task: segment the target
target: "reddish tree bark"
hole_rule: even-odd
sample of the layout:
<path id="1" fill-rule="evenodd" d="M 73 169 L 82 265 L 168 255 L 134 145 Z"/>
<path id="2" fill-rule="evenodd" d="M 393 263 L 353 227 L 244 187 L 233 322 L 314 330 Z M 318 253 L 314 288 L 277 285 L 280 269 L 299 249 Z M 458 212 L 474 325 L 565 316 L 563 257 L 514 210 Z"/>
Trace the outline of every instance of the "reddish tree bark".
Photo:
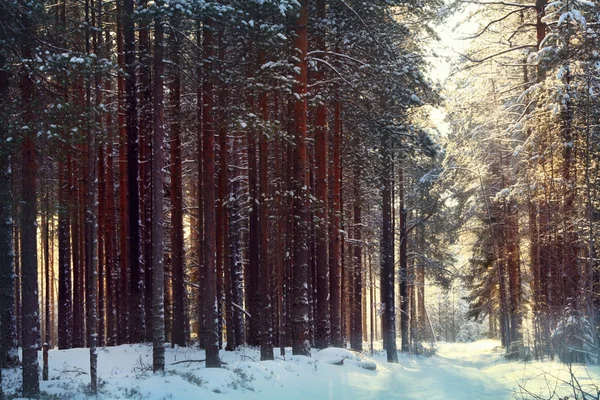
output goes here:
<path id="1" fill-rule="evenodd" d="M 77 181 L 79 170 L 76 158 L 71 158 L 70 166 L 71 165 L 69 177 L 70 181 L 71 209 L 72 233 L 73 281 L 73 326 L 72 330 L 73 334 L 73 347 L 84 347 L 83 324 L 83 305 L 81 281 L 81 268 L 82 264 L 81 241 L 80 206 L 79 185 Z"/>
<path id="2" fill-rule="evenodd" d="M 58 166 L 59 170 L 59 189 L 58 198 L 59 206 L 58 227 L 59 273 L 58 304 L 58 349 L 68 349 L 72 347 L 72 296 L 70 246 L 70 221 L 68 207 L 69 207 L 68 198 L 69 198 L 68 175 L 67 166 L 69 162 L 60 161 Z M 68 152 L 66 145 L 65 152 Z"/>
<path id="3" fill-rule="evenodd" d="M 332 143 L 332 158 L 330 175 L 331 183 L 331 195 L 332 199 L 330 211 L 329 245 L 330 289 L 331 294 L 330 301 L 331 313 L 330 311 L 331 325 L 331 344 L 336 347 L 342 347 L 341 320 L 341 246 L 340 229 L 341 207 L 341 104 L 338 98 L 334 104 L 334 125 Z"/>
<path id="4" fill-rule="evenodd" d="M 260 296 L 260 248 L 259 199 L 257 194 L 258 182 L 258 175 L 257 161 L 256 130 L 250 126 L 247 131 L 247 150 L 249 209 L 248 224 L 249 233 L 248 254 L 249 261 L 246 272 L 246 301 L 248 312 L 253 316 L 257 316 L 261 314 L 259 309 L 261 301 Z M 260 322 L 258 318 L 250 317 L 247 323 L 247 343 L 252 346 L 260 346 Z M 248 106 L 250 110 L 254 111 L 255 105 L 254 95 L 252 93 L 248 95 Z M 253 60 L 253 54 L 252 43 L 250 43 L 248 51 L 249 59 Z M 254 66 L 252 61 L 250 61 L 248 75 L 252 75 Z"/>
<path id="5" fill-rule="evenodd" d="M 152 196 L 151 235 L 153 239 L 152 252 L 152 328 L 147 328 L 152 331 L 153 354 L 153 372 L 164 372 L 165 366 L 165 351 L 164 344 L 165 340 L 164 299 L 164 280 L 165 276 L 164 261 L 164 169 L 165 160 L 163 147 L 164 143 L 164 64 L 164 34 L 161 15 L 155 16 L 154 75 L 154 125 L 152 165 L 152 183 L 153 189 Z"/>
<path id="6" fill-rule="evenodd" d="M 383 221 L 381 243 L 381 299 L 384 304 L 384 313 L 382 327 L 382 332 L 385 339 L 384 344 L 387 355 L 388 362 L 398 363 L 398 357 L 396 349 L 395 297 L 394 246 L 394 232 L 392 212 L 393 160 L 391 152 L 391 141 L 389 137 L 385 137 L 382 142 L 383 161 L 382 170 L 382 219 Z"/>
<path id="7" fill-rule="evenodd" d="M 272 279 L 271 266 L 269 254 L 269 215 L 268 211 L 269 181 L 268 166 L 269 148 L 267 132 L 261 132 L 259 140 L 259 187 L 260 193 L 259 197 L 260 245 L 260 291 L 261 295 L 260 314 L 260 328 L 261 360 L 274 360 L 272 334 L 273 328 L 272 319 L 271 281 Z M 259 103 L 262 121 L 266 124 L 269 119 L 269 114 L 267 93 L 264 90 L 259 93 Z M 263 65 L 266 61 L 265 52 L 262 48 L 259 53 L 259 65 Z"/>
<path id="8" fill-rule="evenodd" d="M 173 345 L 186 346 L 185 326 L 187 323 L 184 306 L 185 291 L 184 284 L 184 247 L 182 169 L 181 142 L 181 95 L 180 91 L 181 79 L 178 67 L 172 69 L 172 78 L 170 86 L 171 120 L 171 147 L 171 188 L 170 192 L 172 208 L 171 213 L 171 239 L 172 253 L 171 260 L 173 293 L 172 312 L 172 334 L 171 339 Z M 176 35 L 172 31 L 170 43 L 172 62 L 177 66 L 179 61 L 179 45 Z"/>
<path id="9" fill-rule="evenodd" d="M 117 329 L 116 325 L 118 292 L 118 288 L 116 276 L 117 257 L 116 253 L 117 249 L 116 236 L 114 177 L 114 143 L 114 135 L 113 118 L 111 113 L 107 113 L 106 118 L 106 125 L 108 132 L 106 147 L 106 191 L 105 195 L 106 207 L 106 236 L 105 245 L 106 281 L 106 344 L 110 346 L 116 345 L 117 341 Z M 108 94 L 112 92 L 112 84 L 110 79 L 105 79 L 105 90 Z M 110 31 L 106 29 L 106 42 L 110 43 Z M 111 96 L 110 102 L 115 102 Z"/>
<path id="10" fill-rule="evenodd" d="M 204 244 L 205 266 L 205 294 L 206 298 L 205 307 L 205 331 L 206 367 L 220 367 L 219 350 L 218 310 L 216 264 L 216 237 L 215 230 L 216 224 L 215 199 L 215 174 L 213 106 L 214 86 L 212 82 L 212 64 L 214 55 L 213 32 L 215 21 L 209 16 L 204 20 L 203 29 L 203 48 L 206 60 L 204 64 L 205 70 L 203 89 L 203 141 L 204 169 L 203 173 L 204 185 L 203 207 L 204 211 Z"/>
<path id="11" fill-rule="evenodd" d="M 152 162 L 153 152 L 152 148 L 153 136 L 153 102 L 152 67 L 152 58 L 150 48 L 150 20 L 146 17 L 141 17 L 138 24 L 139 60 L 139 105 L 138 109 L 139 143 L 139 173 L 140 229 L 140 237 L 141 255 L 139 268 L 144 284 L 141 293 L 143 300 L 144 336 L 146 341 L 152 341 L 152 312 L 153 308 L 152 293 L 152 269 L 153 265 L 152 258 L 153 249 L 152 228 L 152 179 L 153 169 Z M 147 7 L 147 0 L 141 0 L 138 7 Z"/>
<path id="12" fill-rule="evenodd" d="M 299 15 L 296 21 L 295 29 L 296 33 L 295 46 L 299 51 L 297 55 L 299 60 L 296 65 L 298 69 L 293 90 L 296 98 L 294 106 L 294 136 L 295 140 L 294 157 L 294 196 L 293 213 L 294 219 L 293 232 L 294 236 L 293 255 L 293 285 L 292 308 L 293 342 L 292 349 L 294 355 L 301 355 L 310 356 L 309 307 L 308 281 L 310 268 L 309 263 L 308 234 L 306 222 L 308 206 L 307 155 L 306 137 L 307 129 L 307 54 L 308 46 L 307 35 L 308 13 L 308 0 L 302 0 Z"/>
<path id="13" fill-rule="evenodd" d="M 327 107 L 324 98 L 317 104 L 316 117 L 315 142 L 315 182 L 315 188 L 317 204 L 315 233 L 316 237 L 316 287 L 317 299 L 316 316 L 315 343 L 317 348 L 325 348 L 329 346 L 331 329 L 330 324 L 330 279 L 328 245 L 328 165 L 327 154 L 328 150 L 327 131 Z M 316 40 L 316 49 L 326 51 L 325 34 L 326 0 L 317 0 L 317 16 L 321 24 L 318 28 Z M 322 65 L 315 75 L 315 81 L 320 82 L 325 81 L 325 70 Z"/>
<path id="14" fill-rule="evenodd" d="M 119 74 L 117 79 L 118 89 L 118 127 L 120 144 L 119 149 L 119 254 L 118 262 L 119 266 L 118 301 L 118 319 L 119 323 L 117 344 L 121 344 L 129 342 L 129 306 L 128 273 L 129 262 L 128 207 L 128 202 L 127 153 L 127 126 L 126 122 L 127 112 L 125 101 L 125 79 L 124 74 Z M 117 1 L 117 44 L 118 62 L 120 70 L 125 70 L 125 52 L 123 26 L 124 18 L 124 13 L 121 1 Z"/>
<path id="15" fill-rule="evenodd" d="M 22 166 L 21 209 L 21 249 L 28 249 L 21 252 L 22 313 L 23 318 L 22 349 L 23 379 L 23 396 L 34 398 L 38 397 L 39 391 L 38 360 L 37 355 L 40 345 L 39 341 L 40 325 L 38 297 L 38 274 L 36 228 L 37 207 L 36 196 L 36 173 L 37 169 L 36 154 L 33 101 L 35 86 L 26 66 L 22 64 L 20 74 L 21 105 L 23 109 L 23 122 L 27 128 L 22 130 L 21 157 Z M 34 35 L 34 27 L 31 18 L 23 14 L 23 33 L 32 36 Z M 22 57 L 26 60 L 31 59 L 33 55 L 30 43 L 26 43 L 21 46 Z"/>
<path id="16" fill-rule="evenodd" d="M 4 148 L 0 150 L 0 191 L 0 304 L 2 304 L 0 311 L 0 369 L 17 366 L 19 361 L 18 354 L 17 326 L 15 315 L 15 293 L 14 289 L 16 277 L 15 264 L 15 253 L 13 249 L 13 233 L 15 210 L 11 178 L 14 176 L 11 167 L 11 158 L 12 149 Z M 7 69 L 8 61 L 4 54 L 0 54 L 0 117 L 5 118 L 5 112 L 8 108 L 10 88 L 9 84 L 10 74 Z M 3 124 L 0 128 L 0 137 L 6 139 L 8 131 L 7 126 Z M 4 31 L 0 35 L 0 41 L 6 38 Z M 0 398 L 2 393 L 0 388 Z"/>
<path id="17" fill-rule="evenodd" d="M 219 90 L 219 160 L 217 206 L 216 210 L 217 214 L 217 271 L 220 282 L 218 286 L 219 312 L 219 330 L 222 330 L 223 324 L 223 300 L 225 300 L 225 306 L 227 334 L 227 349 L 232 351 L 235 347 L 234 340 L 233 315 L 231 292 L 231 275 L 229 269 L 229 232 L 228 211 L 226 205 L 228 201 L 228 137 L 228 127 L 227 108 L 228 94 L 227 83 L 221 79 Z M 218 35 L 219 59 L 220 65 L 224 64 L 226 51 L 223 39 L 223 29 L 220 29 Z"/>
<path id="18" fill-rule="evenodd" d="M 355 242 L 353 247 L 354 267 L 353 293 L 354 297 L 351 309 L 352 322 L 351 329 L 351 347 L 355 350 L 362 351 L 363 337 L 362 327 L 363 329 L 362 294 L 363 285 L 362 278 L 363 274 L 362 257 L 362 203 L 360 183 L 360 166 L 359 162 L 355 162 L 353 175 L 354 207 L 354 240 Z M 357 151 L 359 146 L 355 146 Z"/>
<path id="19" fill-rule="evenodd" d="M 400 214 L 399 223 L 400 221 L 400 269 L 399 274 L 400 282 L 399 286 L 400 296 L 400 326 L 402 342 L 401 343 L 401 352 L 409 352 L 409 313 L 408 272 L 408 261 L 407 248 L 408 241 L 407 232 L 407 212 L 404 199 L 404 183 L 403 166 L 398 166 L 398 191 Z"/>
<path id="20" fill-rule="evenodd" d="M 239 194 L 241 190 L 240 170 L 236 167 L 240 164 L 241 152 L 240 146 L 241 138 L 237 134 L 232 141 L 232 153 L 231 186 L 230 198 L 228 202 L 229 220 L 229 245 L 230 251 L 229 266 L 231 293 L 231 308 L 228 309 L 232 316 L 232 325 L 228 325 L 227 329 L 233 331 L 233 342 L 227 347 L 235 348 L 244 344 L 244 314 L 236 305 L 240 306 L 243 302 L 243 268 L 242 261 L 243 257 L 242 252 L 242 219 L 239 213 L 240 209 L 240 203 Z"/>
<path id="21" fill-rule="evenodd" d="M 127 140 L 127 177 L 128 199 L 129 253 L 129 324 L 130 342 L 139 344 L 144 338 L 145 329 L 144 322 L 144 288 L 143 275 L 140 264 L 141 250 L 140 226 L 139 181 L 139 144 L 138 123 L 137 119 L 138 113 L 137 86 L 135 59 L 135 39 L 134 0 L 123 0 L 123 26 L 125 61 L 125 71 L 127 75 L 125 81 L 125 96 Z"/>

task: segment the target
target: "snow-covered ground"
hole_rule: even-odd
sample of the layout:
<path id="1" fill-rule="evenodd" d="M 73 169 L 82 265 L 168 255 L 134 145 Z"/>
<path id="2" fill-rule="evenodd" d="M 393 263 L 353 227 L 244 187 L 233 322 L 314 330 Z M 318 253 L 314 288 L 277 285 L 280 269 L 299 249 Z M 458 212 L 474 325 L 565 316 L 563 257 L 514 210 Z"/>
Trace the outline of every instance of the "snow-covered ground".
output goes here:
<path id="1" fill-rule="evenodd" d="M 199 362 L 172 363 L 187 360 L 204 360 L 204 351 L 186 348 L 166 349 L 167 372 L 165 376 L 154 376 L 151 372 L 151 347 L 147 345 L 124 345 L 100 350 L 98 358 L 100 397 L 104 399 L 279 399 L 291 400 L 302 399 L 450 399 L 529 399 L 525 390 L 548 399 L 553 394 L 565 396 L 573 393 L 567 383 L 570 379 L 568 367 L 556 362 L 538 362 L 524 363 L 504 361 L 497 341 L 485 340 L 466 344 L 439 343 L 437 355 L 432 357 L 400 356 L 400 364 L 387 364 L 384 352 L 377 352 L 373 357 L 335 348 L 313 352 L 313 358 L 291 356 L 279 357 L 278 348 L 276 361 L 261 362 L 258 349 L 245 348 L 235 352 L 221 352 L 222 360 L 227 364 L 221 369 L 207 369 Z M 87 399 L 86 386 L 89 380 L 88 349 L 74 349 L 62 351 L 54 350 L 49 353 L 50 381 L 40 383 L 42 391 L 66 399 Z M 573 366 L 573 370 L 582 386 L 595 394 L 600 384 L 600 367 Z M 20 370 L 4 371 L 4 391 L 10 393 L 20 386 Z M 366 361 L 376 364 L 375 372 L 361 367 Z M 332 364 L 343 359 L 343 365 Z"/>

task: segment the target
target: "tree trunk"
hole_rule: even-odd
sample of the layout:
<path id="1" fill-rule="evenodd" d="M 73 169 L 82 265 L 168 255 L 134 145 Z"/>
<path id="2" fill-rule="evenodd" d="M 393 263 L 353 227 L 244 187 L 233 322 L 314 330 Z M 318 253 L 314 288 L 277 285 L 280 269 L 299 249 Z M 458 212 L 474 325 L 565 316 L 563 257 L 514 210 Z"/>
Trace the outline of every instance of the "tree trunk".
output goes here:
<path id="1" fill-rule="evenodd" d="M 68 349 L 72 347 L 72 321 L 73 317 L 72 298 L 71 273 L 70 244 L 70 221 L 68 209 L 69 205 L 68 201 L 69 193 L 67 172 L 65 170 L 66 163 L 61 161 L 59 164 L 59 200 L 58 223 L 59 271 L 58 312 L 58 349 Z M 65 145 L 65 151 L 68 151 Z"/>
<path id="2" fill-rule="evenodd" d="M 0 310 L 0 369 L 18 365 L 18 353 L 17 328 L 15 312 L 15 254 L 13 250 L 13 210 L 11 158 L 10 154 L 11 150 L 3 147 L 0 151 L 0 193 L 0 301 L 1 305 Z M 9 95 L 9 72 L 5 69 L 7 62 L 4 54 L 0 53 L 0 117 L 5 120 L 4 111 L 8 109 Z M 1 124 L 0 129 L 0 140 L 4 140 L 6 136 L 6 124 Z M 4 33 L 0 33 L 0 40 L 5 40 Z"/>
<path id="3" fill-rule="evenodd" d="M 135 46 L 134 0 L 124 0 L 123 19 L 123 27 L 126 77 L 125 82 L 125 94 L 127 141 L 127 173 L 129 242 L 129 321 L 130 342 L 139 344 L 144 338 L 144 292 L 143 276 L 140 263 L 140 231 L 139 180 L 138 139 L 139 141 L 137 118 L 137 100 Z"/>
<path id="4" fill-rule="evenodd" d="M 401 348 L 402 352 L 409 352 L 409 301 L 408 280 L 409 276 L 408 267 L 408 258 L 407 249 L 408 245 L 407 228 L 407 212 L 404 197 L 404 180 L 403 167 L 399 165 L 398 172 L 398 193 L 400 204 L 400 258 L 400 282 L 399 286 L 400 294 L 400 312 Z"/>
<path id="5" fill-rule="evenodd" d="M 332 157 L 330 177 L 332 198 L 330 210 L 329 243 L 330 288 L 331 295 L 330 299 L 331 337 L 331 344 L 336 347 L 342 347 L 341 322 L 341 247 L 340 228 L 341 206 L 341 104 L 338 98 L 334 104 L 334 123 L 332 149 Z"/>
<path id="6" fill-rule="evenodd" d="M 298 71 L 295 78 L 294 91 L 296 98 L 294 106 L 294 136 L 295 140 L 294 157 L 294 195 L 293 214 L 294 218 L 293 233 L 294 237 L 293 250 L 293 294 L 292 299 L 293 355 L 299 355 L 310 356 L 309 309 L 308 277 L 309 271 L 309 256 L 307 226 L 307 212 L 308 208 L 307 153 L 306 139 L 307 127 L 307 48 L 308 0 L 302 0 L 299 15 L 296 21 L 296 32 L 295 47 L 299 50 L 297 66 Z"/>
<path id="7" fill-rule="evenodd" d="M 20 74 L 21 105 L 23 109 L 23 123 L 30 129 L 23 129 L 22 134 L 21 154 L 22 170 L 21 225 L 21 248 L 27 251 L 21 251 L 22 285 L 22 296 L 23 336 L 22 343 L 23 385 L 23 396 L 35 398 L 39 393 L 39 367 L 37 355 L 40 346 L 39 339 L 40 325 L 38 295 L 38 276 L 37 253 L 36 226 L 37 208 L 36 203 L 36 169 L 37 171 L 35 137 L 33 101 L 35 86 L 26 66 L 22 64 Z M 34 35 L 33 23 L 29 16 L 23 15 L 23 33 L 32 36 Z M 24 43 L 21 50 L 23 59 L 27 60 L 32 58 L 32 50 L 29 43 Z"/>
<path id="8" fill-rule="evenodd" d="M 186 346 L 185 327 L 187 323 L 184 306 L 185 293 L 184 282 L 184 247 L 182 169 L 181 142 L 181 104 L 180 87 L 181 83 L 180 72 L 177 66 L 179 62 L 179 44 L 174 32 L 172 30 L 170 43 L 171 51 L 171 60 L 176 67 L 172 70 L 172 78 L 170 92 L 171 114 L 171 162 L 170 166 L 171 176 L 171 188 L 170 192 L 172 209 L 171 214 L 171 243 L 172 251 L 171 264 L 173 280 L 172 327 L 172 334 L 171 339 L 173 345 Z M 177 22 L 174 17 L 171 23 L 177 27 Z"/>
<path id="9" fill-rule="evenodd" d="M 355 350 L 361 352 L 363 347 L 363 335 L 362 328 L 363 324 L 362 303 L 362 288 L 363 284 L 362 279 L 363 274 L 362 257 L 362 203 L 360 183 L 360 164 L 356 162 L 354 168 L 354 233 L 354 283 L 353 289 L 354 297 L 351 314 L 352 318 L 351 347 Z M 359 146 L 355 149 L 358 151 Z"/>
<path id="10" fill-rule="evenodd" d="M 97 147 L 97 162 L 95 158 L 93 162 L 97 163 L 97 193 L 96 197 L 100 199 L 97 208 L 97 238 L 98 242 L 97 249 L 97 289 L 98 293 L 97 300 L 98 314 L 97 312 L 98 328 L 97 345 L 102 347 L 106 346 L 105 337 L 105 316 L 106 312 L 105 305 L 105 269 L 106 265 L 105 258 L 105 239 L 107 235 L 106 222 L 106 204 L 105 200 L 106 194 L 105 147 L 104 143 L 100 143 Z M 92 11 L 92 26 L 96 26 L 97 30 L 93 32 L 93 49 L 94 53 L 98 58 L 102 58 L 104 50 L 102 16 L 103 0 L 97 0 L 97 2 L 92 1 L 91 6 L 96 6 L 98 11 Z M 97 70 L 94 78 L 95 102 L 95 107 L 98 109 L 103 102 L 102 85 L 103 86 L 101 73 Z M 102 131 L 102 122 L 101 115 L 97 113 L 95 119 L 95 123 Z M 94 15 L 97 15 L 97 22 L 94 21 Z"/>
<path id="11" fill-rule="evenodd" d="M 164 210 L 164 177 L 163 168 L 165 163 L 164 158 L 164 106 L 163 101 L 164 97 L 163 84 L 164 64 L 163 59 L 164 33 L 161 18 L 159 14 L 155 19 L 154 71 L 154 125 L 152 167 L 153 184 L 152 215 L 152 236 L 153 240 L 152 253 L 152 301 L 153 309 L 152 316 L 153 368 L 154 372 L 164 372 L 165 364 L 165 350 L 164 346 L 165 338 L 164 303 Z"/>
<path id="12" fill-rule="evenodd" d="M 107 113 L 106 118 L 106 125 L 108 132 L 106 147 L 107 156 L 105 161 L 106 165 L 106 191 L 105 195 L 106 209 L 106 233 L 105 248 L 106 280 L 106 345 L 111 346 L 116 345 L 118 339 L 116 322 L 117 312 L 118 288 L 116 276 L 117 257 L 116 226 L 115 215 L 114 170 L 113 150 L 114 132 L 112 113 Z M 105 90 L 108 94 L 112 92 L 112 86 L 110 78 L 105 80 Z M 106 29 L 106 42 L 110 43 L 110 31 Z M 110 103 L 114 102 L 112 97 Z"/>
<path id="13" fill-rule="evenodd" d="M 235 339 L 233 321 L 232 288 L 232 277 L 230 269 L 229 221 L 228 208 L 228 157 L 229 153 L 228 144 L 228 85 L 221 77 L 218 97 L 219 107 L 219 161 L 217 207 L 217 248 L 218 270 L 219 279 L 224 280 L 224 284 L 219 285 L 218 295 L 219 299 L 219 331 L 223 329 L 223 301 L 224 299 L 225 310 L 227 341 L 227 350 L 235 350 Z M 223 39 L 224 29 L 222 28 L 218 32 L 219 63 L 224 66 L 226 55 L 226 46 Z"/>
<path id="14" fill-rule="evenodd" d="M 203 88 L 203 142 L 204 168 L 203 172 L 204 186 L 203 206 L 204 212 L 204 244 L 205 266 L 205 284 L 204 288 L 205 298 L 205 328 L 206 366 L 219 368 L 221 364 L 219 357 L 219 342 L 217 284 L 216 263 L 216 237 L 215 232 L 216 224 L 215 201 L 215 162 L 213 108 L 213 99 L 214 93 L 212 67 L 214 53 L 213 38 L 214 21 L 210 16 L 204 20 L 203 29 L 203 48 L 206 61 L 204 65 L 205 69 Z"/>
<path id="15" fill-rule="evenodd" d="M 273 329 L 272 312 L 271 283 L 272 280 L 271 263 L 269 255 L 269 215 L 268 211 L 269 207 L 267 203 L 269 194 L 269 178 L 268 171 L 269 145 L 266 132 L 261 132 L 259 140 L 259 154 L 260 180 L 259 184 L 260 192 L 259 198 L 260 244 L 260 292 L 261 296 L 260 313 L 260 330 L 261 360 L 274 360 L 272 333 Z M 262 120 L 266 125 L 269 119 L 268 100 L 266 91 L 262 90 L 259 95 L 259 103 L 261 111 Z M 262 48 L 259 53 L 259 65 L 263 65 L 266 61 L 265 52 Z"/>
<path id="16" fill-rule="evenodd" d="M 388 362 L 398 363 L 398 357 L 396 347 L 396 331 L 394 295 L 395 288 L 394 257 L 394 231 L 392 213 L 392 209 L 393 161 L 391 151 L 391 141 L 388 136 L 383 140 L 382 147 L 383 151 L 382 182 L 383 187 L 382 194 L 382 216 L 383 222 L 381 244 L 381 300 L 384 304 L 384 314 L 382 328 L 384 339 L 384 343 Z"/>
<path id="17" fill-rule="evenodd" d="M 243 302 L 243 290 L 242 237 L 241 233 L 242 227 L 242 219 L 240 215 L 240 205 L 239 194 L 241 190 L 240 175 L 239 169 L 241 152 L 240 145 L 241 138 L 237 135 L 233 140 L 231 155 L 232 153 L 233 161 L 231 167 L 231 189 L 230 198 L 228 202 L 229 220 L 230 229 L 229 234 L 230 257 L 229 261 L 232 307 L 226 311 L 232 313 L 232 325 L 226 328 L 233 330 L 233 343 L 229 347 L 233 349 L 244 344 L 244 314 L 239 308 Z"/>
<path id="18" fill-rule="evenodd" d="M 316 263 L 317 277 L 316 282 L 317 302 L 315 342 L 317 348 L 325 348 L 329 346 L 331 330 L 330 322 L 330 279 L 328 245 L 328 194 L 328 166 L 327 153 L 328 149 L 327 142 L 327 107 L 324 99 L 317 105 L 316 116 L 315 145 L 316 176 L 315 188 L 317 204 L 316 244 Z M 325 35 L 326 0 L 317 0 L 317 16 L 320 24 L 316 40 L 316 49 L 326 51 Z M 316 82 L 325 82 L 325 68 L 321 66 L 315 75 Z"/>
<path id="19" fill-rule="evenodd" d="M 228 261 L 228 246 L 225 245 L 228 232 L 227 218 L 225 210 L 225 204 L 227 197 L 227 135 L 226 114 L 224 110 L 226 106 L 226 98 L 227 84 L 220 79 L 220 85 L 218 92 L 218 113 L 219 163 L 216 199 L 216 260 L 217 282 L 217 295 L 218 329 L 221 333 L 223 329 L 223 309 L 225 292 L 224 291 L 224 272 L 226 261 Z M 219 29 L 217 42 L 219 50 L 219 65 L 223 65 L 225 57 L 225 46 L 223 42 L 223 29 Z M 221 334 L 219 337 L 219 349 L 221 349 L 223 339 Z M 219 71 L 220 75 L 224 72 L 222 66 Z M 229 278 L 225 279 L 228 283 Z"/>
<path id="20" fill-rule="evenodd" d="M 72 320 L 73 324 L 72 330 L 73 340 L 73 347 L 84 347 L 83 332 L 82 307 L 83 307 L 81 282 L 81 253 L 80 251 L 81 229 L 79 214 L 80 205 L 79 196 L 79 185 L 76 183 L 79 169 L 77 165 L 77 161 L 75 157 L 69 159 L 69 183 L 71 199 L 70 203 L 70 207 L 72 226 L 72 240 L 73 298 L 73 316 Z"/>
<path id="21" fill-rule="evenodd" d="M 97 270 L 98 264 L 98 227 L 97 170 L 97 149 L 98 145 L 97 134 L 93 129 L 91 122 L 88 118 L 86 129 L 86 159 L 84 209 L 85 267 L 87 328 L 90 357 L 90 390 L 93 395 L 97 395 L 97 296 L 98 274 Z M 93 4 L 86 0 L 85 7 L 85 22 L 86 54 L 91 55 L 90 30 L 93 22 L 90 18 L 90 12 L 94 13 Z M 87 109 L 91 109 L 91 76 L 86 76 L 85 96 Z"/>
<path id="22" fill-rule="evenodd" d="M 248 227 L 249 231 L 248 256 L 249 261 L 246 272 L 246 302 L 248 311 L 252 317 L 248 320 L 247 327 L 247 343 L 252 346 L 260 346 L 260 322 L 258 316 L 261 314 L 260 309 L 261 300 L 260 287 L 260 231 L 257 189 L 258 185 L 257 178 L 258 171 L 256 153 L 256 130 L 250 126 L 247 131 L 247 146 L 248 184 L 249 220 Z M 248 105 L 251 112 L 254 112 L 255 103 L 252 92 L 248 97 Z M 251 76 L 254 72 L 254 64 L 250 61 L 248 74 Z M 248 51 L 249 59 L 252 60 L 252 47 L 250 43 Z"/>
<path id="23" fill-rule="evenodd" d="M 139 229 L 139 235 L 141 255 L 139 268 L 140 272 L 140 280 L 143 284 L 140 294 L 143 306 L 141 309 L 144 326 L 143 336 L 145 341 L 153 341 L 152 325 L 153 296 L 152 287 L 153 278 L 152 269 L 152 223 L 151 219 L 152 211 L 152 149 L 153 133 L 152 64 L 150 30 L 150 21 L 148 17 L 141 17 L 138 24 L 139 60 L 139 105 L 138 109 L 139 143 L 139 199 L 140 205 L 139 209 L 141 223 Z M 140 0 L 136 3 L 138 8 L 148 8 L 147 0 Z"/>
<path id="24" fill-rule="evenodd" d="M 119 254 L 118 263 L 119 267 L 118 294 L 118 319 L 119 323 L 117 344 L 121 344 L 129 342 L 129 292 L 128 288 L 129 244 L 127 202 L 128 202 L 127 161 L 126 148 L 127 150 L 127 109 L 125 99 L 125 79 L 124 74 L 119 74 L 117 79 L 118 89 L 118 127 L 120 144 L 119 145 L 119 225 L 120 232 L 119 241 Z M 125 52 L 123 27 L 125 20 L 124 12 L 121 1 L 117 1 L 117 50 L 119 67 L 123 72 L 125 69 Z"/>

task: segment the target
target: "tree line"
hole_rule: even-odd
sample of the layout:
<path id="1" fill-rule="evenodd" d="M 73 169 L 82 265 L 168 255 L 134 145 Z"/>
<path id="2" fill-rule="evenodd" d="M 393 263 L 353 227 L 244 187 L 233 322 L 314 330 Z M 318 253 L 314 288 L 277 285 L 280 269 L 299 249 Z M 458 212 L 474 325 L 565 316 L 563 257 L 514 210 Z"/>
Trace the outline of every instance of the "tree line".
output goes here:
<path id="1" fill-rule="evenodd" d="M 460 68 L 469 71 L 452 78 L 448 120 L 451 126 L 446 167 L 454 178 L 464 216 L 470 219 L 469 226 L 477 232 L 467 280 L 470 287 L 471 316 L 475 318 L 489 317 L 494 330 L 498 332 L 511 357 L 544 359 L 557 357 L 566 362 L 598 362 L 600 357 L 600 269 L 597 258 L 599 113 L 598 24 L 600 15 L 595 2 L 568 1 L 502 2 L 480 3 L 472 12 L 485 17 L 480 29 L 471 37 L 473 45 L 464 57 Z"/>
<path id="2" fill-rule="evenodd" d="M 425 106 L 439 100 L 425 73 L 424 40 L 433 33 L 429 25 L 440 17 L 438 2 L 325 0 L 308 1 L 58 0 L 37 1 L 5 0 L 0 2 L 0 185 L 0 258 L 2 367 L 17 365 L 17 346 L 23 349 L 23 396 L 35 397 L 39 391 L 37 351 L 42 343 L 60 348 L 90 347 L 91 391 L 97 391 L 97 346 L 153 342 L 153 370 L 164 371 L 164 342 L 183 347 L 195 343 L 206 350 L 206 367 L 220 367 L 219 349 L 231 350 L 243 345 L 260 346 L 262 360 L 274 359 L 274 347 L 292 346 L 292 354 L 310 355 L 310 348 L 346 345 L 361 351 L 364 339 L 382 335 L 389 362 L 397 361 L 396 332 L 398 324 L 403 351 L 419 350 L 419 342 L 430 334 L 424 302 L 425 274 L 443 283 L 448 255 L 438 244 L 452 239 L 438 227 L 447 215 L 437 183 L 441 151 L 430 130 L 424 128 Z"/>

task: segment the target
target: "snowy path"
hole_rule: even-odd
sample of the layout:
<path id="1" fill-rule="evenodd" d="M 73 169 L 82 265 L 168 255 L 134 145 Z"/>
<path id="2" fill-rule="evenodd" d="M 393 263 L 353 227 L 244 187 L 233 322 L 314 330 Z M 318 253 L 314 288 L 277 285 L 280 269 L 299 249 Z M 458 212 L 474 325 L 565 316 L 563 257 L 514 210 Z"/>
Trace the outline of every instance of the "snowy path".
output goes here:
<path id="1" fill-rule="evenodd" d="M 222 369 L 206 369 L 202 364 L 194 363 L 170 364 L 176 361 L 205 358 L 202 350 L 190 349 L 167 349 L 167 374 L 163 377 L 152 375 L 147 369 L 151 364 L 151 347 L 144 345 L 127 345 L 99 350 L 100 397 L 104 399 L 151 399 L 155 400 L 220 399 L 262 400 L 275 399 L 291 400 L 344 399 L 413 399 L 500 400 L 522 398 L 520 387 L 526 383 L 529 391 L 549 397 L 555 387 L 564 395 L 569 393 L 568 386 L 560 384 L 558 378 L 568 380 L 568 371 L 564 365 L 550 362 L 528 364 L 504 361 L 497 341 L 486 340 L 468 344 L 440 344 L 437 355 L 429 358 L 401 356 L 399 364 L 387 364 L 383 351 L 376 353 L 373 358 L 340 349 L 328 349 L 322 352 L 313 352 L 313 357 L 289 357 L 268 362 L 258 362 L 259 350 L 246 348 L 236 352 L 222 352 L 221 357 L 228 364 Z M 41 383 L 41 390 L 67 399 L 86 399 L 85 386 L 89 380 L 87 348 L 50 352 L 50 381 Z M 579 367 L 576 372 L 583 386 L 600 382 L 600 369 L 596 367 Z M 9 392 L 20 386 L 20 373 L 15 369 L 5 374 L 4 388 Z M 377 371 L 369 371 L 359 367 L 359 360 L 375 362 Z M 339 357 L 347 357 L 341 366 L 327 363 Z"/>

